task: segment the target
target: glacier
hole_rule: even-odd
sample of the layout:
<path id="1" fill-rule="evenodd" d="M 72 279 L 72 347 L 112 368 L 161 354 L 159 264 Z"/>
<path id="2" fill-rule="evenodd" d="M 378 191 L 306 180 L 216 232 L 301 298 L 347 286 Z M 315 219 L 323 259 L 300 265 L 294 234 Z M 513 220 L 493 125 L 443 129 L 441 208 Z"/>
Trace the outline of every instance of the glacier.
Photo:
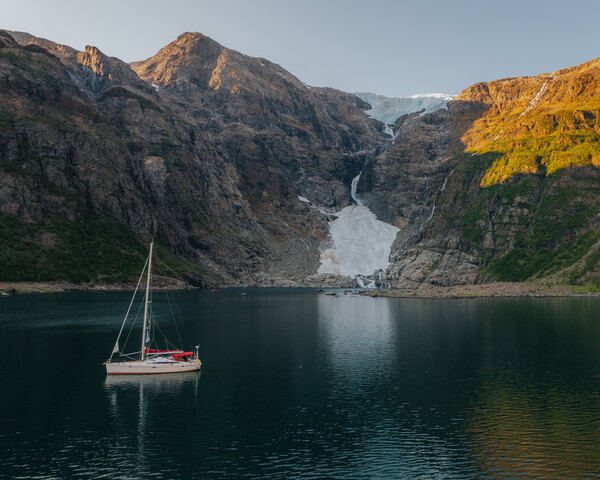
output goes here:
<path id="1" fill-rule="evenodd" d="M 330 246 L 321 252 L 318 273 L 336 274 L 355 278 L 362 287 L 375 288 L 375 282 L 367 277 L 375 274 L 380 270 L 386 270 L 390 263 L 389 259 L 392 246 L 400 229 L 377 219 L 375 214 L 367 207 L 357 194 L 357 187 L 362 172 L 352 179 L 350 191 L 351 197 L 356 204 L 345 208 L 335 214 L 337 218 L 330 223 Z M 404 98 L 391 98 L 369 93 L 354 93 L 372 107 L 366 114 L 384 123 L 384 132 L 394 139 L 395 135 L 390 126 L 402 115 L 417 112 L 430 113 L 446 107 L 455 96 L 444 94 L 422 94 Z M 435 204 L 431 213 L 424 226 L 430 221 L 435 212 Z M 441 191 L 445 188 L 445 181 Z"/>
<path id="2" fill-rule="evenodd" d="M 387 125 L 393 124 L 400 116 L 421 111 L 424 113 L 430 113 L 442 109 L 447 109 L 447 103 L 456 97 L 456 96 L 442 93 L 422 94 L 418 94 L 408 97 L 392 98 L 366 92 L 362 92 L 353 94 L 370 105 L 372 109 L 364 111 L 367 115 L 380 121 Z"/>

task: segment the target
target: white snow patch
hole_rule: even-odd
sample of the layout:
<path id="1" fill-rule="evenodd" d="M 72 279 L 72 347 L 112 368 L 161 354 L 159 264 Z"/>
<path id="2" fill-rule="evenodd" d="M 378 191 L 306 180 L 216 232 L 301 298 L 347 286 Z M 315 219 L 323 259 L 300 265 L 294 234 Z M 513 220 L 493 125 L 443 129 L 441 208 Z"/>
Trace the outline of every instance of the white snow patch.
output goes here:
<path id="1" fill-rule="evenodd" d="M 337 219 L 330 223 L 330 234 L 333 241 L 333 246 L 323 252 L 320 257 L 321 264 L 317 273 L 330 273 L 353 277 L 360 275 L 371 275 L 380 269 L 385 270 L 388 266 L 391 247 L 399 231 L 397 227 L 378 220 L 373 212 L 364 206 L 349 206 L 337 213 Z"/>
<path id="2" fill-rule="evenodd" d="M 382 121 L 385 125 L 393 124 L 400 116 L 424 110 L 423 114 L 434 112 L 441 109 L 447 109 L 447 103 L 456 96 L 441 93 L 425 94 L 419 94 L 408 97 L 394 98 L 363 92 L 364 93 L 353 93 L 362 100 L 370 104 L 372 108 L 365 111 L 366 114 L 378 120 Z"/>
<path id="3" fill-rule="evenodd" d="M 312 202 L 306 198 L 302 196 L 298 195 L 298 199 L 302 202 L 311 204 L 310 203 Z"/>

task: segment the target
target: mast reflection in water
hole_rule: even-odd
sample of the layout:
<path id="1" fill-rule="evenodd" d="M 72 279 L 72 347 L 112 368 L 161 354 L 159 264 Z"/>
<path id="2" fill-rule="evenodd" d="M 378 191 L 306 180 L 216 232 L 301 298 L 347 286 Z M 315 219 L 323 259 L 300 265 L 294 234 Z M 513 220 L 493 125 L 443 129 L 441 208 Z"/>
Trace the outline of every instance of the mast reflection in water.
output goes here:
<path id="1" fill-rule="evenodd" d="M 153 448 L 146 448 L 155 441 L 155 435 L 161 435 L 161 441 L 167 441 L 174 446 L 183 444 L 181 433 L 166 424 L 161 427 L 161 418 L 168 417 L 173 425 L 184 427 L 188 422 L 195 423 L 199 412 L 197 406 L 197 396 L 201 372 L 195 372 L 175 373 L 167 375 L 145 375 L 107 376 L 105 386 L 109 409 L 109 421 L 116 437 L 127 443 L 130 450 L 128 459 L 121 442 L 117 442 L 108 458 L 116 460 L 120 468 L 126 471 L 135 471 L 141 477 L 149 477 L 154 475 L 155 462 L 153 458 Z M 177 408 L 182 398 L 186 399 L 186 408 Z M 177 468 L 173 468 L 172 474 L 177 475 Z M 137 419 L 134 413 L 137 405 Z M 132 443 L 136 448 L 131 448 Z"/>

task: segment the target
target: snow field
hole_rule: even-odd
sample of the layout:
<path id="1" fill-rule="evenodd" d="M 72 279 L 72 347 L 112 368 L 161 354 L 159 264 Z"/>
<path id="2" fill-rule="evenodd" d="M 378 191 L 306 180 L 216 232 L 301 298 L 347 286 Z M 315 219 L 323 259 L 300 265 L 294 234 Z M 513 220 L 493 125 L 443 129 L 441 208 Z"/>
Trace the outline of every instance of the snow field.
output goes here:
<path id="1" fill-rule="evenodd" d="M 379 269 L 385 270 L 389 264 L 389 257 L 392 244 L 399 229 L 394 226 L 378 220 L 373 212 L 372 213 L 366 206 L 347 206 L 337 214 L 337 219 L 330 223 L 330 234 L 334 245 L 323 252 L 320 257 L 321 264 L 317 273 L 330 273 L 353 277 L 360 275 L 371 275 Z"/>

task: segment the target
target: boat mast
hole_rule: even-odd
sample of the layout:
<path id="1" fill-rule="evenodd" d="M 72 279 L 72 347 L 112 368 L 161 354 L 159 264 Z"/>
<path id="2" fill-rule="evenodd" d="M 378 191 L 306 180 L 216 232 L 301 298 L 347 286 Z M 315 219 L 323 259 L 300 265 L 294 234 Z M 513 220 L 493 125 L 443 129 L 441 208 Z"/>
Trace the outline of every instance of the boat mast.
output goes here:
<path id="1" fill-rule="evenodd" d="M 147 279 L 146 292 L 144 312 L 144 318 L 142 334 L 141 345 L 141 361 L 143 361 L 145 356 L 145 351 L 146 333 L 148 313 L 149 296 L 150 292 L 151 267 L 152 263 L 153 240 L 150 245 L 150 251 L 148 261 L 148 268 Z"/>

